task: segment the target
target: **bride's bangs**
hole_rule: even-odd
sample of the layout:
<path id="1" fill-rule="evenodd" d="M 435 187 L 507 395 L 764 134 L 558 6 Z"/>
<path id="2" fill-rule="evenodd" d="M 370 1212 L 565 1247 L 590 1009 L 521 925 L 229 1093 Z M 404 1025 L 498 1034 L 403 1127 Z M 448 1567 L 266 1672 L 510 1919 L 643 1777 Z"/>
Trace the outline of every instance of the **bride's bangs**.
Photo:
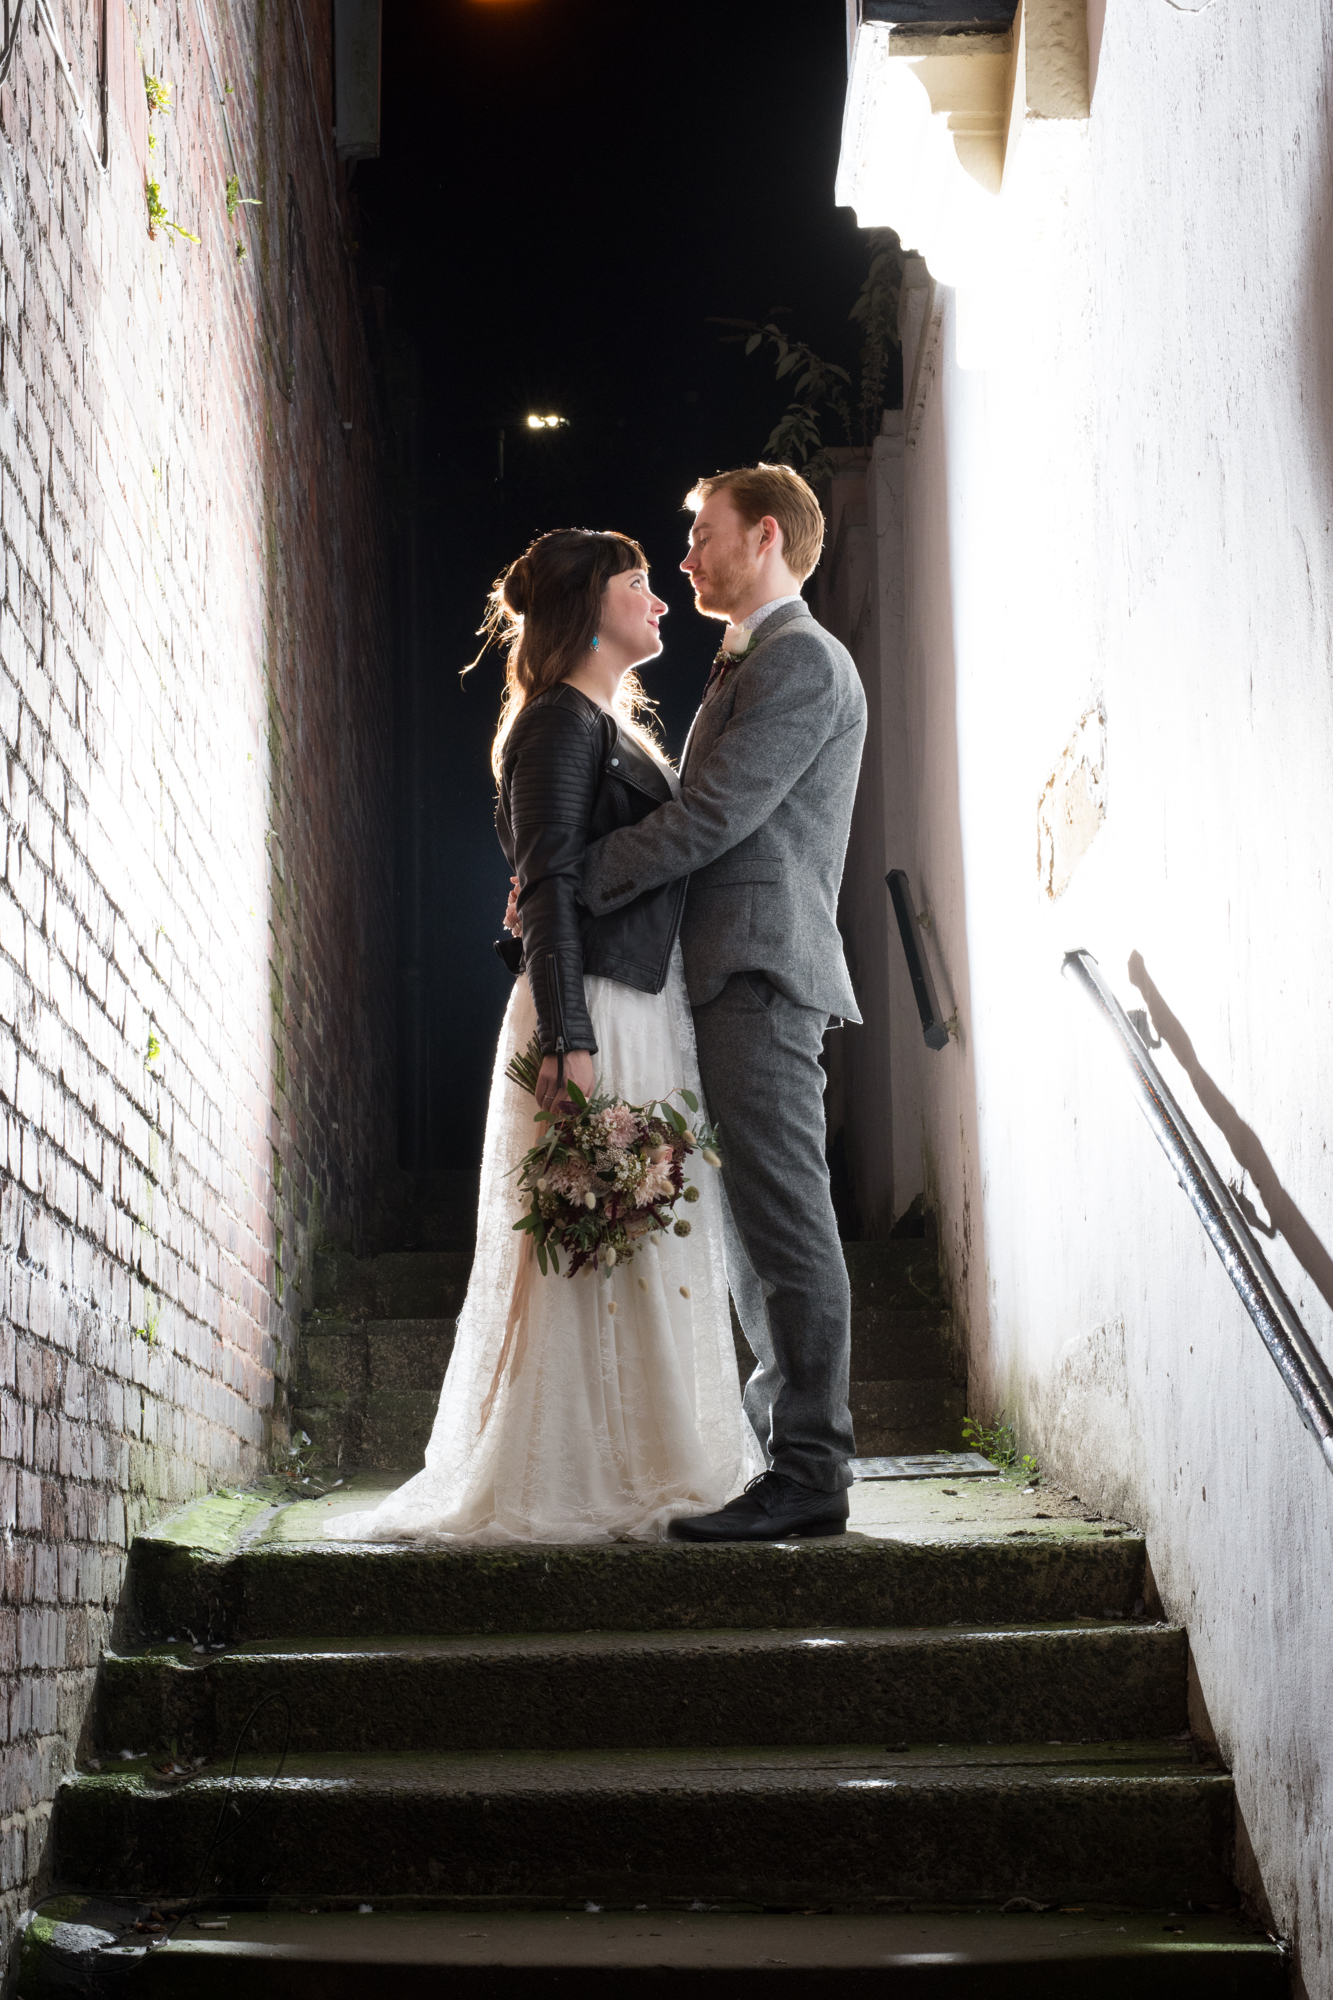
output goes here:
<path id="1" fill-rule="evenodd" d="M 464 672 L 476 666 L 491 643 L 506 653 L 505 685 L 491 759 L 494 778 L 500 782 L 505 744 L 526 703 L 562 682 L 587 650 L 596 632 L 602 593 L 611 577 L 636 569 L 648 570 L 647 556 L 636 540 L 618 531 L 567 529 L 542 534 L 497 580 L 488 597 L 486 614 L 478 633 L 485 635 L 481 651 Z M 656 704 L 648 698 L 635 672 L 623 678 L 613 707 L 620 724 L 650 754 L 664 759 L 656 722 Z"/>

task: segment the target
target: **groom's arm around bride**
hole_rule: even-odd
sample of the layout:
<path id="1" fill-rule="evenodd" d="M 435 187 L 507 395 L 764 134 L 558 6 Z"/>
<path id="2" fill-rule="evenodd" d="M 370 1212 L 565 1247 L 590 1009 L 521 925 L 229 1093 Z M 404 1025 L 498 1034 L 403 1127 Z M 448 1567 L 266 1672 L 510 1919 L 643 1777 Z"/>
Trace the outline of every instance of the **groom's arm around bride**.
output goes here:
<path id="1" fill-rule="evenodd" d="M 746 1390 L 746 1407 L 776 1475 L 719 1515 L 676 1523 L 676 1531 L 702 1540 L 837 1532 L 845 1520 L 852 1433 L 847 1401 L 850 1342 L 848 1284 L 829 1195 L 819 1051 L 830 1016 L 859 1018 L 836 923 L 836 907 L 866 726 L 864 693 L 849 652 L 810 615 L 798 592 L 818 560 L 824 520 L 810 487 L 786 467 L 759 467 L 702 481 L 690 498 L 697 511 L 685 568 L 703 614 L 728 620 L 726 639 L 686 745 L 680 797 L 588 849 L 581 899 L 600 916 L 658 884 L 690 875 L 681 939 L 710 1114 L 723 1125 L 726 1185 L 744 1254 L 729 1258 L 728 1278 L 758 1367 Z"/>

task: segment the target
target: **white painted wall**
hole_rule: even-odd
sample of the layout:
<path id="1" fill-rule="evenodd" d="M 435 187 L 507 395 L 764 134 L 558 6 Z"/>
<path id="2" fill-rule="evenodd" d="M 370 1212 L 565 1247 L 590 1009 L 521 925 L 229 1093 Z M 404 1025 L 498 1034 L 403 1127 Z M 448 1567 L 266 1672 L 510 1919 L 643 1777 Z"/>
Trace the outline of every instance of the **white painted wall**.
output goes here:
<path id="1" fill-rule="evenodd" d="M 1007 306 L 963 297 L 968 369 L 958 366 L 959 299 L 944 294 L 938 349 L 927 346 L 906 448 L 880 441 L 869 516 L 882 524 L 879 631 L 884 713 L 900 702 L 904 743 L 880 747 L 896 774 L 899 826 L 945 1003 L 959 1008 L 960 1040 L 935 1057 L 914 1037 L 894 1045 L 893 1104 L 921 1095 L 922 1175 L 940 1210 L 942 1254 L 971 1337 L 972 1407 L 1017 1411 L 1025 1445 L 1080 1494 L 1144 1526 L 1165 1611 L 1187 1623 L 1201 1687 L 1280 1928 L 1296 1937 L 1307 1992 L 1333 1997 L 1333 1482 L 1135 1105 L 1105 1032 L 1059 970 L 1065 949 L 1089 947 L 1126 1005 L 1151 1005 L 1164 1073 L 1220 1168 L 1278 1228 L 1270 1258 L 1324 1354 L 1333 1357 L 1333 128 L 1333 7 L 1296 0 L 1180 6 L 1173 0 L 1109 0 L 1089 10 L 1096 91 L 1088 124 L 1027 123 L 1001 200 L 1010 278 Z M 1049 903 L 1037 881 L 1037 801 L 1081 717 L 1099 701 L 1107 718 L 1107 819 L 1061 899 Z M 901 570 L 891 528 L 901 507 Z"/>

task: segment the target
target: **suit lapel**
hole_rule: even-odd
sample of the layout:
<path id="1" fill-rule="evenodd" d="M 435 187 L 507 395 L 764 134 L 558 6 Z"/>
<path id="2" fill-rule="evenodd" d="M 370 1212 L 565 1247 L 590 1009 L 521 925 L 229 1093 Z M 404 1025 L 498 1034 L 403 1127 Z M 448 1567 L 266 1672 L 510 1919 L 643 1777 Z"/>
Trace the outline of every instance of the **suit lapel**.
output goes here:
<path id="1" fill-rule="evenodd" d="M 810 619 L 813 615 L 803 601 L 780 607 L 762 623 L 757 645 L 739 667 L 723 675 L 708 687 L 690 728 L 682 756 L 680 769 L 682 782 L 686 776 L 692 759 L 707 754 L 730 716 L 738 676 L 748 669 L 768 641 L 795 619 Z"/>

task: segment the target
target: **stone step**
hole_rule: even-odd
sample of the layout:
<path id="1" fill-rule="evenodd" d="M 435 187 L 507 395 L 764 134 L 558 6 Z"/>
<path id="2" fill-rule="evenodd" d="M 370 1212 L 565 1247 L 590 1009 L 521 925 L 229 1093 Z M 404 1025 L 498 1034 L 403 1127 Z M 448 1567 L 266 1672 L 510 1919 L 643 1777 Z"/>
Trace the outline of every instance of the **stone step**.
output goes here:
<path id="1" fill-rule="evenodd" d="M 531 2000 L 531 1996 L 673 1991 L 743 2000 L 826 1993 L 831 1980 L 847 1996 L 923 1995 L 923 2000 L 1140 2000 L 1278 2000 L 1289 1992 L 1289 1966 L 1277 1947 L 1230 1915 L 1083 1909 L 1042 1914 L 908 1913 L 842 1916 L 658 1909 L 518 1911 L 509 1909 L 256 1911 L 211 1904 L 196 1908 L 169 1940 L 151 1947 L 131 1923 L 151 1915 L 147 1907 L 62 1898 L 59 1919 L 43 1915 L 29 1931 L 22 2000 L 111 1989 L 104 1975 L 133 1970 L 134 1992 L 157 1999 L 272 2000 L 453 2000 Z"/>
<path id="2" fill-rule="evenodd" d="M 942 1531 L 929 1537 L 848 1535 L 828 1541 L 780 1544 L 431 1547 L 343 1544 L 330 1541 L 265 1542 L 219 1551 L 190 1544 L 183 1531 L 137 1536 L 131 1553 L 130 1592 L 139 1631 L 148 1640 L 191 1631 L 199 1642 L 247 1643 L 260 1638 L 317 1640 L 380 1635 L 663 1630 L 852 1628 L 1128 1619 L 1142 1598 L 1146 1549 L 1139 1534 L 1075 1521 L 987 1532 Z"/>
<path id="3" fill-rule="evenodd" d="M 969 1630 L 652 1633 L 310 1642 L 236 1650 L 201 1658 L 184 1645 L 104 1658 L 99 1688 L 99 1737 L 109 1747 L 160 1748 L 187 1742 L 192 1754 L 229 1755 L 249 1714 L 271 1692 L 286 1698 L 261 1711 L 246 1738 L 246 1750 L 279 1749 L 289 1728 L 291 1747 L 299 1751 L 536 1750 L 831 1744 L 883 1739 L 911 1743 L 1165 1738 L 1187 1733 L 1185 1635 L 1169 1626 L 1086 1625 Z"/>
<path id="4" fill-rule="evenodd" d="M 400 1250 L 469 1250 L 475 1240 L 479 1183 L 478 1170 L 436 1169 L 414 1173 L 399 1168 L 378 1177 L 372 1201 L 371 1239 L 375 1253 Z"/>
<path id="5" fill-rule="evenodd" d="M 943 1450 L 958 1450 L 962 1441 L 962 1426 L 966 1411 L 966 1387 L 946 1377 L 902 1380 L 858 1380 L 853 1376 L 849 1399 L 858 1451 L 861 1456 L 906 1455 Z"/>
<path id="6" fill-rule="evenodd" d="M 954 1747 L 897 1753 L 872 1746 L 667 1751 L 370 1755 L 289 1753 L 277 1775 L 273 1758 L 241 1758 L 233 1784 L 226 1764 L 169 1785 L 141 1763 L 69 1778 L 59 1791 L 56 1868 L 71 1890 L 159 1897 L 193 1893 L 204 1861 L 217 1896 L 506 1896 L 650 1902 L 670 1898 L 848 1907 L 879 1897 L 999 1905 L 1010 1899 L 1226 1905 L 1234 1800 L 1230 1776 L 1183 1759 L 1179 1745 L 1120 1743 L 1080 1746 Z M 231 1784 L 238 1828 L 262 1798 L 262 1830 L 208 1850 Z"/>
<path id="7" fill-rule="evenodd" d="M 472 1261 L 471 1249 L 393 1251 L 361 1259 L 344 1250 L 325 1247 L 315 1254 L 313 1278 L 313 1314 L 308 1322 L 316 1331 L 324 1314 L 336 1321 L 455 1319 L 464 1298 Z"/>
<path id="8" fill-rule="evenodd" d="M 452 1351 L 456 1322 L 451 1318 L 352 1320 L 328 1316 L 307 1322 L 300 1345 L 292 1405 L 292 1431 L 304 1430 L 315 1446 L 318 1462 L 384 1468 L 418 1468 L 423 1462 L 445 1371 Z"/>
<path id="9" fill-rule="evenodd" d="M 292 1395 L 292 1426 L 310 1437 L 319 1462 L 381 1470 L 417 1470 L 423 1463 L 453 1342 L 454 1321 L 339 1322 L 303 1336 L 297 1383 Z M 863 1456 L 910 1454 L 959 1447 L 966 1408 L 966 1388 L 945 1377 L 919 1379 L 851 1381 L 850 1402 L 858 1449 Z M 747 1347 L 737 1358 L 742 1383 L 754 1364 Z"/>
<path id="10" fill-rule="evenodd" d="M 396 1251 L 359 1259 L 339 1250 L 323 1250 L 316 1256 L 315 1308 L 303 1327 L 292 1399 L 293 1431 L 305 1430 L 321 1462 L 375 1469 L 417 1469 L 424 1459 L 471 1264 L 466 1251 Z M 935 1254 L 919 1241 L 844 1244 L 852 1292 L 852 1412 L 861 1454 L 907 1453 L 958 1446 L 965 1407 L 965 1384 L 953 1374 L 946 1312 L 940 1300 Z M 755 1364 L 733 1315 L 738 1371 L 743 1382 Z"/>

